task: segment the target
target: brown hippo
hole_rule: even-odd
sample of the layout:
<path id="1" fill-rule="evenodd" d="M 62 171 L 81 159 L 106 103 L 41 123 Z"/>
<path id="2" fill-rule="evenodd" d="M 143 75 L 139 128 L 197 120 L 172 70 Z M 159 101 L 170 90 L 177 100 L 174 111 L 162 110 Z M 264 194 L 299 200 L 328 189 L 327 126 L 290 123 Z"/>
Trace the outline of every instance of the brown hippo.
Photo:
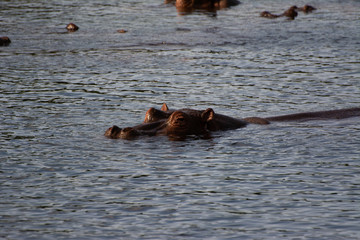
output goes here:
<path id="1" fill-rule="evenodd" d="M 165 0 L 165 3 L 173 3 L 176 7 L 178 12 L 181 13 L 190 13 L 195 10 L 203 10 L 211 12 L 215 12 L 216 10 L 220 10 L 222 9 L 231 7 L 239 4 L 241 3 L 237 0 Z"/>
<path id="2" fill-rule="evenodd" d="M 0 37 L 0 46 L 8 46 L 11 42 L 11 41 L 8 37 L 4 36 L 5 37 Z"/>
<path id="3" fill-rule="evenodd" d="M 221 131 L 240 128 L 245 127 L 248 123 L 246 120 L 233 118 L 225 115 L 215 113 L 214 111 L 211 111 L 208 118 L 207 117 L 206 126 L 207 130 L 212 131 Z M 168 118 L 175 110 L 169 110 L 168 106 L 164 103 L 160 111 L 154 108 L 150 108 L 145 115 L 144 123 L 156 122 L 157 121 Z M 179 110 L 190 115 L 197 115 L 202 114 L 203 111 L 199 110 L 189 109 L 181 109 Z M 261 124 L 268 124 L 267 120 L 259 120 L 262 118 L 256 118 L 252 121 L 257 121 Z"/>
<path id="4" fill-rule="evenodd" d="M 78 26 L 73 23 L 69 23 L 66 27 L 66 29 L 70 32 L 74 32 L 78 30 L 80 28 Z"/>
<path id="5" fill-rule="evenodd" d="M 257 124 L 263 124 L 261 125 L 269 124 L 272 122 L 297 121 L 301 122 L 304 121 L 318 120 L 337 119 L 341 119 L 353 117 L 360 116 L 360 108 L 347 108 L 349 109 L 344 109 L 324 111 L 308 112 L 269 117 L 262 118 L 258 117 L 249 117 L 241 119 L 234 118 L 220 114 L 218 114 L 213 111 L 208 120 L 207 125 L 208 130 L 212 131 L 221 130 L 234 129 L 238 128 L 243 127 L 250 123 Z M 164 103 L 160 111 L 154 108 L 150 108 L 146 113 L 144 123 L 156 122 L 157 121 L 168 118 L 168 117 L 173 111 L 169 110 L 168 106 Z M 200 110 L 186 109 L 182 110 L 191 114 L 196 111 L 201 112 Z"/>
<path id="6" fill-rule="evenodd" d="M 216 113 L 210 108 L 203 111 L 191 109 L 170 110 L 166 104 L 163 104 L 161 111 L 151 107 L 146 113 L 144 123 L 135 126 L 122 129 L 116 126 L 111 127 L 105 132 L 105 136 L 115 139 L 119 138 L 126 139 L 133 139 L 142 135 L 150 136 L 161 135 L 166 135 L 174 139 L 182 139 L 189 135 L 195 135 L 204 137 L 208 137 L 211 131 L 220 131 L 235 129 L 245 127 L 248 123 L 261 124 L 270 124 L 271 122 L 294 121 L 327 120 L 325 119 L 340 119 L 360 116 L 360 108 L 353 108 L 325 111 L 309 112 L 262 118 L 256 117 L 252 117 L 241 119 L 234 118 Z"/>
<path id="7" fill-rule="evenodd" d="M 294 20 L 296 16 L 297 18 L 298 14 L 296 10 L 297 10 L 297 6 L 293 6 L 291 7 L 282 14 L 281 16 L 284 16 L 288 18 L 289 19 Z"/>
<path id="8" fill-rule="evenodd" d="M 276 18 L 285 16 L 286 17 L 289 19 L 294 20 L 297 16 L 298 14 L 296 10 L 298 9 L 297 6 L 293 6 L 291 7 L 283 13 L 279 15 L 273 14 L 267 11 L 265 11 L 261 12 L 260 16 L 262 17 L 269 18 Z"/>
<path id="9" fill-rule="evenodd" d="M 192 110 L 184 111 L 178 110 L 173 112 L 166 118 L 151 122 L 144 123 L 133 127 L 129 127 L 122 129 L 116 126 L 111 127 L 105 131 L 105 136 L 115 139 L 119 138 L 126 139 L 132 139 L 138 136 L 144 135 L 151 136 L 160 135 L 164 135 L 168 136 L 172 138 L 183 138 L 189 135 L 206 136 L 209 134 L 206 123 L 207 123 L 213 114 L 213 110 L 210 108 L 203 111 L 190 111 Z"/>

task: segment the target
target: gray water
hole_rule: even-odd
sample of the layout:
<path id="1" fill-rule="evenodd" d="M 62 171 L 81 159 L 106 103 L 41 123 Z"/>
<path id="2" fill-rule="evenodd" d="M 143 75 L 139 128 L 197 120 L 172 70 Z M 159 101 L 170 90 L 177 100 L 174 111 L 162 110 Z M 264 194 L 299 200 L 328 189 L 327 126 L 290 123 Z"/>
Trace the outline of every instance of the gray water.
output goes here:
<path id="1" fill-rule="evenodd" d="M 281 123 L 216 133 L 209 139 L 190 138 L 183 141 L 171 141 L 166 137 L 147 137 L 132 141 L 107 139 L 103 135 L 106 129 L 115 124 L 122 127 L 135 125 L 143 121 L 146 110 L 166 102 L 170 108 L 186 108 L 204 109 L 211 107 L 217 112 L 235 117 L 266 116 L 360 106 L 360 1 L 332 1 L 290 2 L 285 0 L 261 1 L 242 0 L 242 5 L 217 12 L 216 16 L 199 12 L 184 16 L 178 15 L 174 7 L 162 4 L 162 0 L 88 1 L 0 1 L 0 36 L 9 36 L 12 42 L 8 47 L 0 47 L 0 172 L 0 239 L 345 239 L 360 239 L 360 130 L 358 117 L 343 120 L 316 121 L 297 123 Z M 309 3 L 319 9 L 308 15 L 301 13 L 295 20 L 259 18 L 259 12 L 267 10 L 278 14 L 295 3 L 299 6 Z M 80 31 L 66 34 L 65 27 L 70 21 L 79 25 Z M 119 28 L 129 30 L 124 34 L 118 33 Z"/>

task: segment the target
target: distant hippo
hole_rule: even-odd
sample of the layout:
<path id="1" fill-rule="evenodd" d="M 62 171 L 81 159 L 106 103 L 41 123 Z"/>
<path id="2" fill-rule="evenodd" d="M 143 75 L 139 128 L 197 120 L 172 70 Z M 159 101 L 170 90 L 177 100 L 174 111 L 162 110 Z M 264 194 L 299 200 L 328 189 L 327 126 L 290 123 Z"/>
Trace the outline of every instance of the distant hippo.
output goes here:
<path id="1" fill-rule="evenodd" d="M 237 0 L 165 0 L 165 3 L 173 3 L 176 7 L 178 12 L 183 13 L 190 13 L 195 10 L 203 10 L 211 12 L 215 12 L 216 10 L 220 10 L 222 9 L 231 7 L 239 4 L 241 3 Z"/>
<path id="2" fill-rule="evenodd" d="M 0 37 L 0 46 L 8 46 L 11 42 L 11 41 L 8 37 L 4 36 L 5 37 Z"/>
<path id="3" fill-rule="evenodd" d="M 134 126 L 135 127 L 120 128 L 115 125 L 106 130 L 105 135 L 107 137 L 115 139 L 119 138 L 126 139 L 133 139 L 140 136 L 149 136 L 164 135 L 168 136 L 172 139 L 183 139 L 189 135 L 195 135 L 203 137 L 208 137 L 210 132 L 230 130 L 245 127 L 251 123 L 264 125 L 272 122 L 293 121 L 306 121 L 315 120 L 340 119 L 360 116 L 360 108 L 353 108 L 325 111 L 309 112 L 263 118 L 257 117 L 251 117 L 242 119 L 234 118 L 216 113 L 210 108 L 203 110 L 186 109 L 174 110 L 169 110 L 168 106 L 165 103 L 160 110 L 151 107 L 146 113 L 144 123 Z"/>
<path id="4" fill-rule="evenodd" d="M 298 15 L 297 11 L 295 10 L 297 10 L 297 6 L 293 6 L 291 7 L 282 14 L 281 16 L 284 16 L 288 18 L 289 19 L 294 20 Z"/>
<path id="5" fill-rule="evenodd" d="M 309 5 L 303 5 L 305 6 L 298 8 L 300 7 L 294 6 L 291 7 L 283 13 L 279 15 L 273 14 L 267 11 L 265 11 L 261 12 L 260 16 L 262 17 L 269 18 L 276 18 L 285 16 L 286 17 L 289 19 L 293 20 L 298 16 L 298 12 L 296 11 L 301 11 L 305 13 L 309 13 L 317 9 Z"/>
<path id="6" fill-rule="evenodd" d="M 265 11 L 261 12 L 260 16 L 262 17 L 269 18 L 276 18 L 285 16 L 286 17 L 289 19 L 294 20 L 297 16 L 298 14 L 296 10 L 297 10 L 297 7 L 295 6 L 293 6 L 291 7 L 283 13 L 279 15 L 273 14 L 267 11 Z"/>
<path id="7" fill-rule="evenodd" d="M 70 32 L 74 32 L 78 30 L 80 28 L 78 26 L 73 23 L 69 23 L 66 27 L 66 29 Z"/>

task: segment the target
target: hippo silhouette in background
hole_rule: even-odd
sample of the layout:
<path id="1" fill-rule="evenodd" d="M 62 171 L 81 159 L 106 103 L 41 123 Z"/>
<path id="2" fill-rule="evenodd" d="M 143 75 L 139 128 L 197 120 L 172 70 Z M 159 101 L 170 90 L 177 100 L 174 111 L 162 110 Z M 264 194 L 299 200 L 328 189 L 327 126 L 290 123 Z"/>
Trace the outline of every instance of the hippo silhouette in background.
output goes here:
<path id="1" fill-rule="evenodd" d="M 105 135 L 107 137 L 115 139 L 119 138 L 126 139 L 133 139 L 143 135 L 148 136 L 165 135 L 169 136 L 171 140 L 182 139 L 189 135 L 195 135 L 206 138 L 210 136 L 210 132 L 217 131 L 222 131 L 236 129 L 245 127 L 249 124 L 257 124 L 266 125 L 272 122 L 297 121 L 300 122 L 314 120 L 341 119 L 360 116 L 360 108 L 353 108 L 325 111 L 309 112 L 269 117 L 264 118 L 256 117 L 250 117 L 241 119 L 235 118 L 220 114 L 215 113 L 213 109 L 209 108 L 205 110 L 186 109 L 170 110 L 166 104 L 164 104 L 160 110 L 153 108 L 151 108 L 146 112 L 144 122 L 133 127 L 120 128 L 115 125 L 106 130 Z"/>
<path id="2" fill-rule="evenodd" d="M 296 12 L 297 8 L 296 6 L 293 6 L 291 7 L 283 13 L 279 15 L 273 14 L 267 11 L 263 11 L 260 15 L 261 17 L 270 18 L 276 18 L 285 16 L 286 17 L 289 19 L 294 20 L 298 15 L 297 10 Z"/>
<path id="3" fill-rule="evenodd" d="M 298 15 L 298 11 L 301 11 L 305 13 L 309 13 L 317 9 L 309 5 L 305 5 L 302 7 L 293 6 L 291 7 L 283 13 L 279 15 L 273 14 L 267 11 L 265 11 L 261 12 L 260 16 L 262 17 L 274 19 L 272 18 L 285 17 L 286 17 L 291 20 L 294 20 Z"/>
<path id="4" fill-rule="evenodd" d="M 10 38 L 6 36 L 2 37 L 0 37 L 0 46 L 8 46 L 11 42 Z"/>
<path id="5" fill-rule="evenodd" d="M 210 12 L 215 12 L 222 9 L 231 7 L 239 4 L 241 3 L 237 0 L 165 0 L 166 4 L 170 3 L 174 4 L 178 12 L 182 14 L 190 13 L 196 10 L 202 10 Z"/>

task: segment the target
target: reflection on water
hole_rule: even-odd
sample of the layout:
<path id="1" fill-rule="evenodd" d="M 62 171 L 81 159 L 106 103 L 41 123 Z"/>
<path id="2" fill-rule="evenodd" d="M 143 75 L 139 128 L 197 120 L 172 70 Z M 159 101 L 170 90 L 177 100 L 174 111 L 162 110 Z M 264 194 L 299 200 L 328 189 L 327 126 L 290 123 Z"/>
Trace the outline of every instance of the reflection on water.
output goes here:
<path id="1" fill-rule="evenodd" d="M 179 16 L 174 6 L 165 5 L 162 1 L 89 1 L 78 5 L 72 1 L 38 2 L 20 0 L 2 2 L 0 36 L 8 36 L 12 41 L 9 46 L 0 48 L 0 149 L 1 163 L 0 237 L 6 239 L 54 238 L 59 239 L 112 239 L 116 238 L 137 239 L 149 238 L 160 239 L 206 238 L 225 239 L 357 239 L 360 213 L 356 204 L 359 200 L 359 135 L 358 118 L 335 121 L 272 124 L 267 126 L 252 126 L 232 131 L 214 133 L 210 139 L 191 138 L 184 141 L 170 141 L 166 136 L 147 137 L 132 141 L 106 139 L 102 134 L 111 125 L 132 126 L 141 122 L 147 109 L 160 106 L 164 101 L 173 109 L 186 107 L 198 109 L 213 108 L 216 112 L 236 117 L 263 116 L 359 106 L 360 87 L 359 56 L 359 1 L 317 1 L 317 12 L 300 16 L 293 21 L 259 18 L 261 10 L 280 12 L 290 4 L 283 0 L 251 2 L 245 1 L 230 9 L 218 11 L 215 18 L 196 12 L 190 15 Z M 68 34 L 65 27 L 71 21 L 80 26 L 79 31 Z M 123 34 L 118 33 L 119 28 L 129 30 Z"/>

